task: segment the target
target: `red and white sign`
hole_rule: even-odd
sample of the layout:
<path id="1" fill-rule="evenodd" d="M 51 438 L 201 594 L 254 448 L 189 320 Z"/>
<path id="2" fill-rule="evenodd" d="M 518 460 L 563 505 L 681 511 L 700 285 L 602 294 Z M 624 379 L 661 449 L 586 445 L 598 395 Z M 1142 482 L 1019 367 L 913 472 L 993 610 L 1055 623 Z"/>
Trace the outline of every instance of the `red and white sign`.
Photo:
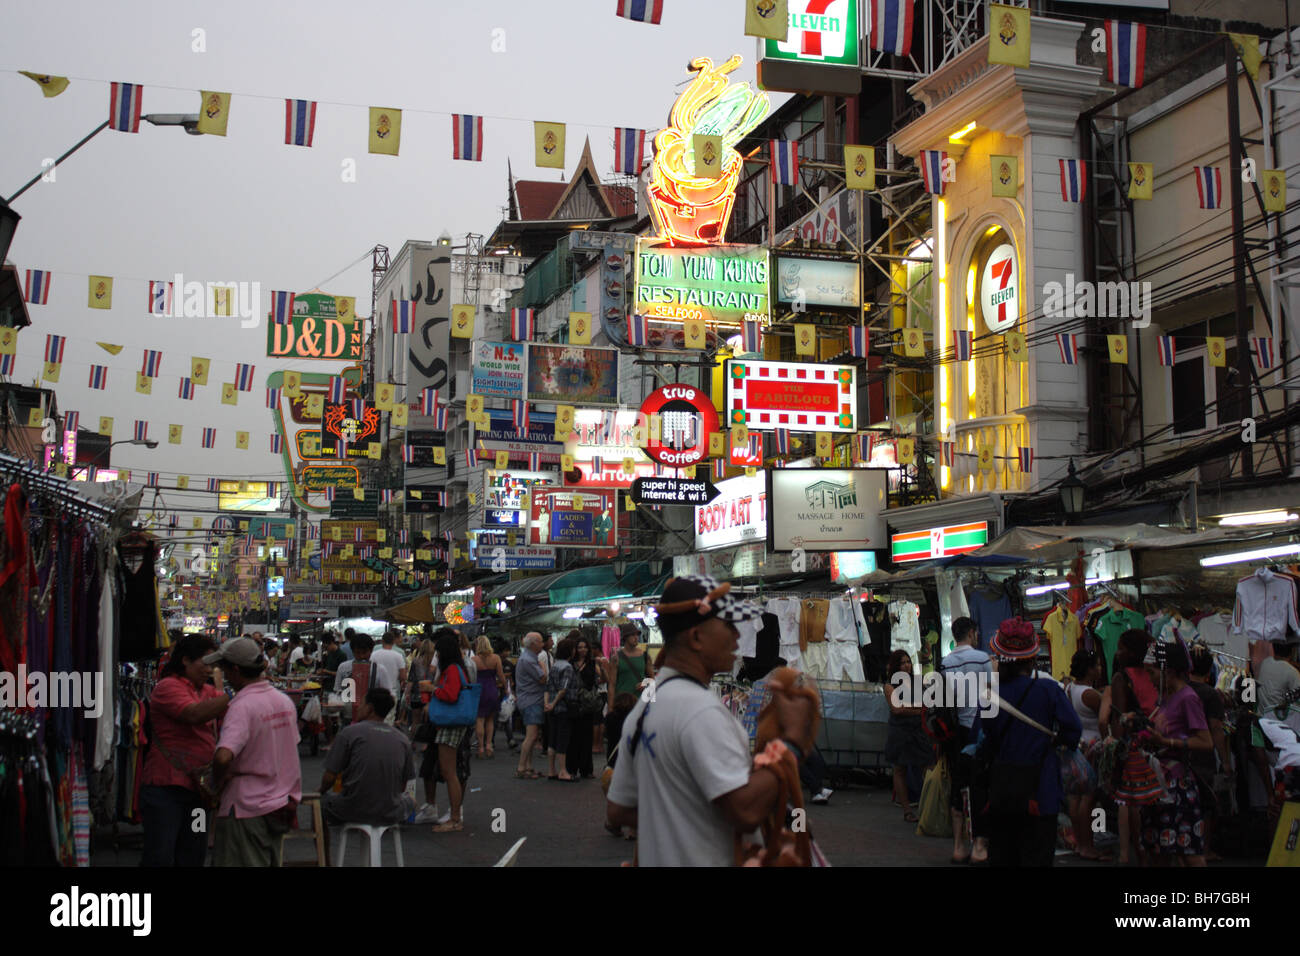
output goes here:
<path id="1" fill-rule="evenodd" d="M 778 429 L 848 433 L 856 431 L 856 371 L 853 366 L 765 361 L 732 360 L 727 363 L 727 426 L 745 424 L 751 430 L 768 431 Z"/>
<path id="2" fill-rule="evenodd" d="M 648 437 L 644 450 L 650 458 L 672 468 L 682 468 L 696 465 L 708 456 L 709 436 L 719 430 L 719 418 L 711 400 L 698 389 L 687 384 L 674 384 L 659 388 L 650 394 L 642 404 L 640 411 L 648 429 L 649 416 L 658 414 L 660 421 L 660 438 Z"/>
<path id="3" fill-rule="evenodd" d="M 1009 244 L 1003 244 L 994 249 L 986 261 L 981 280 L 981 310 L 986 325 L 992 333 L 1002 333 L 1014 327 L 1019 317 L 1018 279 L 1016 273 L 1016 256 L 1014 247 Z"/>

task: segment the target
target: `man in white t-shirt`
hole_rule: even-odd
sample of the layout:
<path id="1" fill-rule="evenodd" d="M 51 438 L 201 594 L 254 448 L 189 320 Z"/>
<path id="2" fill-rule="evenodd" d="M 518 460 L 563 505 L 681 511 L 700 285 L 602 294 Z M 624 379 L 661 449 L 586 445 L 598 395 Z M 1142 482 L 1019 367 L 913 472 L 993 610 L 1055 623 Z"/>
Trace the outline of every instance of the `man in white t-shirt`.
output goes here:
<path id="1" fill-rule="evenodd" d="M 747 732 L 707 686 L 714 673 L 730 672 L 739 645 L 735 623 L 760 615 L 759 607 L 728 596 L 727 587 L 706 576 L 686 575 L 668 582 L 657 617 L 665 640 L 665 653 L 655 683 L 627 716 L 606 808 L 609 825 L 637 828 L 639 865 L 646 866 L 725 866 L 734 864 L 734 833 L 752 831 L 771 813 L 779 794 L 775 773 L 752 772 Z M 812 702 L 773 697 L 785 744 L 799 760 L 812 749 Z"/>
<path id="2" fill-rule="evenodd" d="M 1294 646 L 1278 642 L 1273 642 L 1273 656 L 1265 658 L 1256 666 L 1257 684 L 1257 713 L 1262 718 L 1284 720 L 1283 716 L 1276 712 L 1286 701 L 1287 695 L 1294 695 L 1300 688 L 1300 675 L 1289 662 Z M 1293 700 L 1290 707 L 1292 711 L 1300 710 L 1300 701 Z"/>
<path id="3" fill-rule="evenodd" d="M 304 661 L 305 653 L 298 636 L 294 635 L 289 638 L 288 644 L 290 649 L 288 660 L 286 666 L 286 674 L 291 674 L 296 663 Z"/>
<path id="4" fill-rule="evenodd" d="M 391 630 L 385 632 L 382 641 L 382 648 L 378 648 L 373 651 L 370 658 L 378 685 L 390 691 L 395 700 L 399 699 L 399 692 L 406 679 L 406 661 L 401 652 L 395 649 L 396 633 Z M 396 706 L 390 710 L 385 718 L 385 723 L 393 725 L 396 714 Z"/>

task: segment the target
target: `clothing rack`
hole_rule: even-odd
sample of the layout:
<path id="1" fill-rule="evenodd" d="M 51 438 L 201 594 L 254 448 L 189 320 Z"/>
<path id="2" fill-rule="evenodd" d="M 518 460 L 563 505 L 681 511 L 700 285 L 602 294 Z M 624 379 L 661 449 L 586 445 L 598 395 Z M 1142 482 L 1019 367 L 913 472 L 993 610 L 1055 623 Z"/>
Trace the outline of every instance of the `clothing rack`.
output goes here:
<path id="1" fill-rule="evenodd" d="M 96 521 L 108 521 L 116 510 L 110 506 L 89 500 L 71 487 L 73 482 L 46 473 L 31 460 L 21 459 L 4 452 L 0 452 L 0 472 L 4 477 L 6 485 L 18 482 L 31 496 L 34 492 L 38 497 L 49 497 L 55 499 L 61 508 L 78 517 Z"/>

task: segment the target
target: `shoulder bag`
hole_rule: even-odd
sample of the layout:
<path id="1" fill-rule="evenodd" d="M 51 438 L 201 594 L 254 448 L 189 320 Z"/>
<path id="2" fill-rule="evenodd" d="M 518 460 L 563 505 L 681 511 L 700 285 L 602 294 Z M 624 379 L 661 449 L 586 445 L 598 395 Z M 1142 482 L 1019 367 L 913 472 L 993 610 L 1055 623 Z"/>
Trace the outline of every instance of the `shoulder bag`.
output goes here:
<path id="1" fill-rule="evenodd" d="M 435 695 L 429 703 L 427 713 L 429 722 L 439 727 L 449 727 L 472 726 L 476 720 L 482 686 L 476 682 L 472 684 L 468 682 L 466 671 L 458 665 L 462 681 L 462 685 L 457 700 L 451 703 L 443 701 Z"/>

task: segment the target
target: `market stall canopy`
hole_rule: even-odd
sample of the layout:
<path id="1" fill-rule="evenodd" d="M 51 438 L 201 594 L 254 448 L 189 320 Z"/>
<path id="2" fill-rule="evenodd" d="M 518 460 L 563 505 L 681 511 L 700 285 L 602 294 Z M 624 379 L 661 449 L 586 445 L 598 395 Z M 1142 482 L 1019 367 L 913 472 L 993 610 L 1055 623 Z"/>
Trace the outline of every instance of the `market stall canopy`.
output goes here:
<path id="1" fill-rule="evenodd" d="M 383 620 L 401 624 L 435 623 L 431 596 L 427 593 L 389 608 L 378 616 Z"/>

